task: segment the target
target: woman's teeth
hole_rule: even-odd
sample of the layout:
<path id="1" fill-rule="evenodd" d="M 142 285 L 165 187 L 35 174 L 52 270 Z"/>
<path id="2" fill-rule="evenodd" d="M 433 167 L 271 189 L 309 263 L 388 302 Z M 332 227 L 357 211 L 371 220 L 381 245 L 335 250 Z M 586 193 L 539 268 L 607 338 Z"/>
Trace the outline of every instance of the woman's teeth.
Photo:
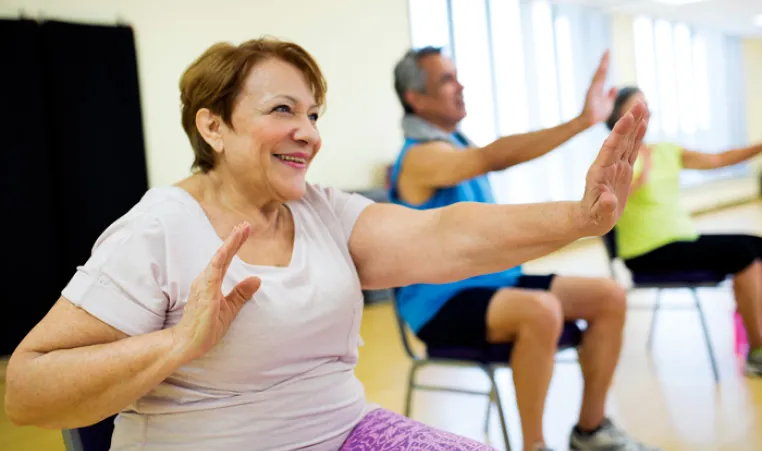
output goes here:
<path id="1" fill-rule="evenodd" d="M 288 155 L 274 155 L 278 158 L 285 161 L 290 161 L 303 164 L 306 164 L 306 159 L 302 158 L 295 157 Z"/>

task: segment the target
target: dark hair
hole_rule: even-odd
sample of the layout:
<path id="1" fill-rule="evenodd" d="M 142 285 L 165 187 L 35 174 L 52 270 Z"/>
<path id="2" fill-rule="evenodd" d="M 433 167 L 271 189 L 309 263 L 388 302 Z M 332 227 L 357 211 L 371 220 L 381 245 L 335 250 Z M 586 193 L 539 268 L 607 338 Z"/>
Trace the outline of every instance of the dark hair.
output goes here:
<path id="1" fill-rule="evenodd" d="M 619 89 L 612 112 L 606 122 L 606 126 L 612 131 L 616 123 L 624 114 L 623 107 L 632 96 L 641 92 L 640 89 L 634 86 L 630 86 Z"/>
<path id="2" fill-rule="evenodd" d="M 406 102 L 404 97 L 406 91 L 410 90 L 421 93 L 425 92 L 425 73 L 418 64 L 421 58 L 430 55 L 440 55 L 443 48 L 428 46 L 415 50 L 409 50 L 396 65 L 394 71 L 394 84 L 396 93 L 406 113 L 414 113 L 412 107 Z"/>
<path id="3" fill-rule="evenodd" d="M 305 77 L 309 84 L 317 104 L 322 105 L 325 100 L 327 84 L 317 63 L 307 51 L 294 43 L 266 37 L 247 41 L 237 46 L 227 43 L 218 43 L 211 46 L 186 69 L 179 83 L 182 106 L 182 125 L 190 140 L 194 153 L 193 169 L 207 172 L 214 168 L 216 162 L 214 150 L 202 137 L 195 124 L 195 115 L 200 108 L 209 108 L 212 113 L 220 115 L 226 124 L 230 125 L 232 112 L 246 78 L 253 67 L 263 61 L 270 59 L 279 59 L 296 67 Z"/>

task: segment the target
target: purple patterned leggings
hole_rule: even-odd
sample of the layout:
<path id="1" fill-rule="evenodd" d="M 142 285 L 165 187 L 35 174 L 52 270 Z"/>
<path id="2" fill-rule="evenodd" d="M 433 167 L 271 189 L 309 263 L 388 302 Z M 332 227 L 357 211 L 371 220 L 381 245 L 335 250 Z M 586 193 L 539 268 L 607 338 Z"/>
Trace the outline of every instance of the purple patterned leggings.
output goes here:
<path id="1" fill-rule="evenodd" d="M 384 409 L 375 409 L 366 415 L 363 419 L 353 430 L 339 451 L 377 451 L 381 450 L 408 451 L 441 451 L 445 450 L 460 451 L 479 451 L 494 450 L 494 448 L 478 442 L 427 426 L 421 423 Z"/>

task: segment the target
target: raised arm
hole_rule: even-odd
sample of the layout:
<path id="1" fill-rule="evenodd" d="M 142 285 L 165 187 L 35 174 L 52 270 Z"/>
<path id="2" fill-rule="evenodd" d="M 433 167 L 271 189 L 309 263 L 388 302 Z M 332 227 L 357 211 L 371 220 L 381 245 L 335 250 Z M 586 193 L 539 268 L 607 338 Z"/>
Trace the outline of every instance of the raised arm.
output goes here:
<path id="1" fill-rule="evenodd" d="M 605 52 L 589 86 L 584 107 L 580 115 L 572 120 L 554 127 L 531 132 L 503 137 L 484 147 L 462 151 L 445 142 L 428 143 L 416 146 L 409 150 L 405 158 L 400 184 L 409 186 L 413 185 L 425 188 L 435 188 L 451 186 L 474 177 L 493 171 L 500 170 L 543 156 L 583 131 L 607 118 L 611 113 L 617 90 L 604 91 L 609 62 L 609 53 Z"/>
<path id="2" fill-rule="evenodd" d="M 555 127 L 533 132 L 503 137 L 484 147 L 461 150 L 446 142 L 434 142 L 417 145 L 410 149 L 405 157 L 400 184 L 411 183 L 428 188 L 436 188 L 456 185 L 461 182 L 494 171 L 501 170 L 544 155 L 587 128 L 583 119 L 578 118 Z"/>
<path id="3" fill-rule="evenodd" d="M 728 150 L 720 153 L 714 154 L 700 152 L 684 149 L 682 155 L 683 167 L 687 169 L 697 169 L 702 170 L 715 169 L 733 165 L 740 163 L 762 153 L 762 143 L 743 148 Z"/>
<path id="4" fill-rule="evenodd" d="M 75 306 L 67 299 L 61 298 L 44 318 L 25 338 L 12 355 L 7 368 L 5 406 L 8 417 L 17 425 L 32 425 L 55 429 L 82 427 L 95 423 L 120 411 L 154 388 L 182 365 L 204 354 L 221 338 L 240 309 L 259 287 L 259 279 L 245 279 L 225 298 L 219 291 L 223 275 L 237 250 L 245 240 L 251 228 L 244 226 L 236 229 L 226 240 L 205 271 L 196 279 L 180 322 L 171 328 L 130 337 Z"/>
<path id="5" fill-rule="evenodd" d="M 442 208 L 420 211 L 393 205 L 379 204 L 370 206 L 360 216 L 350 237 L 350 250 L 365 288 L 380 288 L 402 286 L 417 283 L 444 283 L 506 269 L 550 253 L 584 236 L 601 236 L 612 228 L 620 216 L 629 194 L 634 164 L 648 122 L 648 112 L 642 104 L 638 104 L 617 123 L 588 173 L 585 194 L 580 202 L 556 202 L 521 205 L 497 205 L 473 203 L 459 203 Z"/>

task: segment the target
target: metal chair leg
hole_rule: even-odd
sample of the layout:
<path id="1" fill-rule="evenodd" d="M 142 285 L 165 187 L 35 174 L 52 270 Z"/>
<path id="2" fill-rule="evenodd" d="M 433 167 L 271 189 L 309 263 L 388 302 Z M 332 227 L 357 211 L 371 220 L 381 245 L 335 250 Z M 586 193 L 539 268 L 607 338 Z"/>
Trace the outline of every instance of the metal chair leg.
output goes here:
<path id="1" fill-rule="evenodd" d="M 499 415 L 501 426 L 502 433 L 506 451 L 511 451 L 510 442 L 508 436 L 508 428 L 501 401 L 498 386 L 496 381 L 494 372 L 494 368 L 489 368 L 488 373 L 492 386 L 495 396 L 495 402 Z"/>
<path id="2" fill-rule="evenodd" d="M 419 366 L 417 361 L 413 361 L 410 370 L 409 369 L 408 384 L 406 394 L 404 410 L 404 416 L 409 418 L 410 417 L 412 398 L 415 375 Z"/>
<path id="3" fill-rule="evenodd" d="M 694 287 L 691 291 L 693 295 L 700 320 L 706 344 L 715 381 L 715 383 L 719 383 L 719 377 L 718 370 L 711 340 L 703 309 L 700 302 L 700 298 L 697 291 Z"/>
<path id="4" fill-rule="evenodd" d="M 484 433 L 489 441 L 489 429 L 491 410 L 492 404 L 495 397 L 494 392 L 494 387 L 489 396 L 488 401 L 485 419 L 484 428 Z"/>
<path id="5" fill-rule="evenodd" d="M 661 293 L 662 289 L 657 289 L 656 299 L 652 315 L 649 332 L 647 340 L 647 348 L 650 352 L 652 349 L 653 337 L 655 329 L 655 324 L 658 311 L 660 307 Z"/>

